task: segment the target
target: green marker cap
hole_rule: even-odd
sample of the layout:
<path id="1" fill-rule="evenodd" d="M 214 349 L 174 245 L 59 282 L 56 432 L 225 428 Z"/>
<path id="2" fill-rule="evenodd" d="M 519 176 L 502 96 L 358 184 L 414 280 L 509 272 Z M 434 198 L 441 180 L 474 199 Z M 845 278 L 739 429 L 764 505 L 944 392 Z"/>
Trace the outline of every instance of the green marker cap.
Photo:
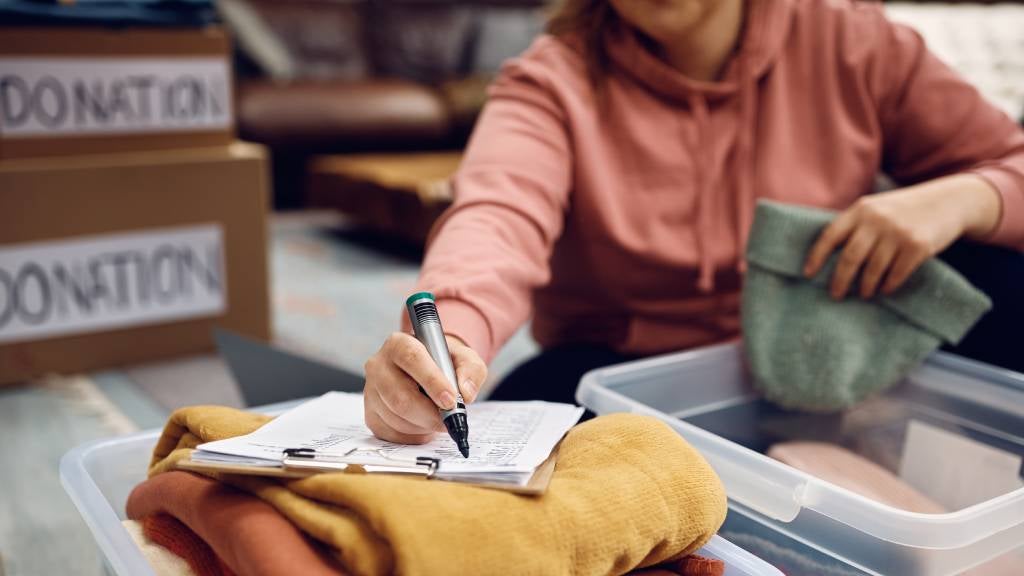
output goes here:
<path id="1" fill-rule="evenodd" d="M 414 302 L 426 298 L 434 302 L 435 298 L 431 292 L 417 292 L 408 297 L 406 301 L 406 306 L 410 306 Z"/>

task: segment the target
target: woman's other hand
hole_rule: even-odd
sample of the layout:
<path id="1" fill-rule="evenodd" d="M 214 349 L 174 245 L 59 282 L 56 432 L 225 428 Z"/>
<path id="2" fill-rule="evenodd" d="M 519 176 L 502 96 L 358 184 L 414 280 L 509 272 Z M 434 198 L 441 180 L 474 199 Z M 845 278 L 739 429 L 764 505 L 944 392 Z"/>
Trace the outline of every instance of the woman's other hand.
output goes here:
<path id="1" fill-rule="evenodd" d="M 996 190 L 983 179 L 977 176 L 966 174 L 942 178 L 911 187 L 862 197 L 853 206 L 839 214 L 822 232 L 808 254 L 803 272 L 808 278 L 816 275 L 832 253 L 843 247 L 828 289 L 834 299 L 844 299 L 860 271 L 859 293 L 862 298 L 871 298 L 881 286 L 882 293 L 889 294 L 898 289 L 924 261 L 942 251 L 960 237 L 982 238 L 995 228 L 1000 218 L 1001 201 Z"/>
<path id="2" fill-rule="evenodd" d="M 380 349 L 365 364 L 364 412 L 366 424 L 375 435 L 384 440 L 407 444 L 422 444 L 432 439 L 434 433 L 445 429 L 438 411 L 439 407 L 449 409 L 455 406 L 455 396 L 450 384 L 421 342 L 409 334 L 397 332 L 389 336 Z M 481 385 L 487 378 L 487 366 L 477 353 L 456 337 L 446 336 L 464 402 L 469 403 L 474 401 Z M 426 395 L 419 390 L 421 386 Z"/>

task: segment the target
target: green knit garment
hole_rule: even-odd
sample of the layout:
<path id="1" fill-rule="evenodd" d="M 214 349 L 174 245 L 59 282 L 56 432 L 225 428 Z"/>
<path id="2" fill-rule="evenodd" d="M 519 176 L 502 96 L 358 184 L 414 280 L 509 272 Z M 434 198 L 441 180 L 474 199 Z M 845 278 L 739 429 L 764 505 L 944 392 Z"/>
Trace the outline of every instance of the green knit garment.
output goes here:
<path id="1" fill-rule="evenodd" d="M 828 295 L 828 287 L 839 253 L 834 253 L 815 277 L 807 280 L 801 272 L 807 255 L 822 229 L 834 218 L 835 212 L 762 200 L 758 202 L 746 254 L 748 269 L 743 290 L 742 319 L 745 352 L 753 380 L 767 399 L 787 408 L 821 412 L 839 411 L 899 382 L 943 342 L 957 343 L 991 306 L 991 301 L 951 267 L 934 258 L 927 260 L 893 295 L 877 295 L 867 301 L 853 294 L 838 302 Z"/>

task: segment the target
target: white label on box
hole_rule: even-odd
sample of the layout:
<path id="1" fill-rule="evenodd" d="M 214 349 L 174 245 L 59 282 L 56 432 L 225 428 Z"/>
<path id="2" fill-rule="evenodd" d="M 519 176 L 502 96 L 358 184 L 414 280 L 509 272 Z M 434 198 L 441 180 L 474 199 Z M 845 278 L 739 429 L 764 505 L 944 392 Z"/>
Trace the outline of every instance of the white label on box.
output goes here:
<path id="1" fill-rule="evenodd" d="M 1020 476 L 1022 457 L 972 439 L 917 420 L 911 420 L 908 424 L 900 468 L 900 476 L 914 487 L 951 511 L 955 511 L 1011 492 L 1024 486 Z"/>
<path id="2" fill-rule="evenodd" d="M 0 137 L 92 135 L 199 130 L 221 130 L 231 126 L 232 98 L 228 63 L 224 57 L 190 57 L 168 58 L 129 57 L 103 58 L 1 57 L 0 62 Z"/>
<path id="3" fill-rule="evenodd" d="M 226 282 L 221 228 L 214 223 L 194 226 L 75 238 L 28 244 L 0 246 L 0 344 L 217 315 L 226 310 Z"/>

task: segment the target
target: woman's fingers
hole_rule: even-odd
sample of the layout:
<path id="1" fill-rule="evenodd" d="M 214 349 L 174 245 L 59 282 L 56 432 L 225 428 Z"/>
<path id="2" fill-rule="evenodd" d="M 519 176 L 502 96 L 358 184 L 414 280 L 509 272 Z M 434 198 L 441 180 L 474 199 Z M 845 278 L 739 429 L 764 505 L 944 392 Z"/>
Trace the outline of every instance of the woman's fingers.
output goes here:
<path id="1" fill-rule="evenodd" d="M 395 366 L 385 367 L 385 377 L 390 385 L 384 386 L 378 386 L 376 390 L 383 405 L 388 411 L 413 425 L 417 429 L 409 431 L 416 433 L 425 433 L 442 429 L 437 405 L 432 402 L 430 398 L 421 393 L 415 381 Z"/>
<path id="2" fill-rule="evenodd" d="M 388 393 L 378 389 L 364 392 L 364 401 L 371 401 L 379 408 L 378 412 L 385 423 L 391 428 L 401 433 L 411 435 L 427 435 L 443 429 L 437 409 L 431 405 L 428 410 L 405 411 L 405 412 L 393 410 L 383 396 Z M 429 400 L 424 397 L 417 391 L 417 395 L 422 397 L 421 403 L 430 404 Z"/>
<path id="3" fill-rule="evenodd" d="M 421 392 L 416 382 L 397 366 L 393 360 L 396 344 L 389 339 L 377 354 L 368 359 L 364 367 L 367 379 L 364 391 L 364 414 L 367 425 L 375 435 L 385 440 L 404 443 L 422 443 L 430 440 L 442 427 L 437 408 L 432 401 Z"/>
<path id="4" fill-rule="evenodd" d="M 870 298 L 874 295 L 883 277 L 893 262 L 899 250 L 899 243 L 891 238 L 886 238 L 878 242 L 871 254 L 862 272 L 860 286 L 860 296 L 865 299 Z"/>
<path id="5" fill-rule="evenodd" d="M 835 299 L 842 299 L 846 295 L 853 280 L 859 270 L 874 248 L 878 238 L 876 233 L 864 226 L 859 226 L 852 235 L 840 254 L 832 279 L 830 287 L 830 294 Z"/>
<path id="6" fill-rule="evenodd" d="M 437 408 L 453 408 L 455 404 L 455 389 L 422 344 L 411 335 L 403 333 L 394 333 L 385 342 L 379 351 L 368 359 L 364 366 L 366 381 L 364 392 L 364 409 L 367 426 L 379 437 L 391 441 L 405 443 L 421 443 L 429 441 L 435 432 L 445 430 Z M 464 400 L 471 402 L 477 397 L 480 385 L 487 377 L 487 367 L 478 354 L 455 337 L 448 337 L 449 347 Z"/>
<path id="7" fill-rule="evenodd" d="M 468 403 L 475 401 L 482 383 L 486 381 L 487 375 L 487 369 L 486 365 L 476 352 L 468 347 L 455 343 L 451 348 L 452 358 L 463 399 Z"/>
<path id="8" fill-rule="evenodd" d="M 398 367 L 423 388 L 433 402 L 440 408 L 449 409 L 454 408 L 456 399 L 451 386 L 439 367 L 430 356 L 425 346 L 414 337 L 408 334 L 400 333 L 393 333 L 385 343 L 386 354 L 394 363 Z M 389 397 L 383 396 L 384 400 L 388 401 Z"/>
<path id="9" fill-rule="evenodd" d="M 863 298 L 870 298 L 880 291 L 889 294 L 903 284 L 923 262 L 957 238 L 960 229 L 949 223 L 946 204 L 938 201 L 933 190 L 912 188 L 863 197 L 850 208 L 840 214 L 824 229 L 808 252 L 803 271 L 806 276 L 811 277 L 818 273 L 834 252 L 841 250 L 829 287 L 830 295 L 837 300 L 845 297 L 860 272 L 859 293 Z"/>
<path id="10" fill-rule="evenodd" d="M 931 255 L 929 250 L 921 245 L 912 244 L 903 247 L 892 265 L 882 289 L 883 294 L 891 294 L 903 284 L 917 268 L 921 266 Z"/>
<path id="11" fill-rule="evenodd" d="M 855 211 L 849 210 L 840 215 L 823 230 L 812 247 L 805 262 L 804 271 L 805 276 L 812 277 L 817 274 L 828 258 L 836 249 L 850 237 L 856 227 L 857 219 Z"/>
<path id="12" fill-rule="evenodd" d="M 383 414 L 387 413 L 387 409 L 373 403 L 381 400 L 371 400 L 368 396 L 364 401 L 364 415 L 367 426 L 377 437 L 387 441 L 405 444 L 422 444 L 430 441 L 433 437 L 433 433 L 425 434 L 410 434 L 402 432 L 390 426 L 384 418 Z"/>

